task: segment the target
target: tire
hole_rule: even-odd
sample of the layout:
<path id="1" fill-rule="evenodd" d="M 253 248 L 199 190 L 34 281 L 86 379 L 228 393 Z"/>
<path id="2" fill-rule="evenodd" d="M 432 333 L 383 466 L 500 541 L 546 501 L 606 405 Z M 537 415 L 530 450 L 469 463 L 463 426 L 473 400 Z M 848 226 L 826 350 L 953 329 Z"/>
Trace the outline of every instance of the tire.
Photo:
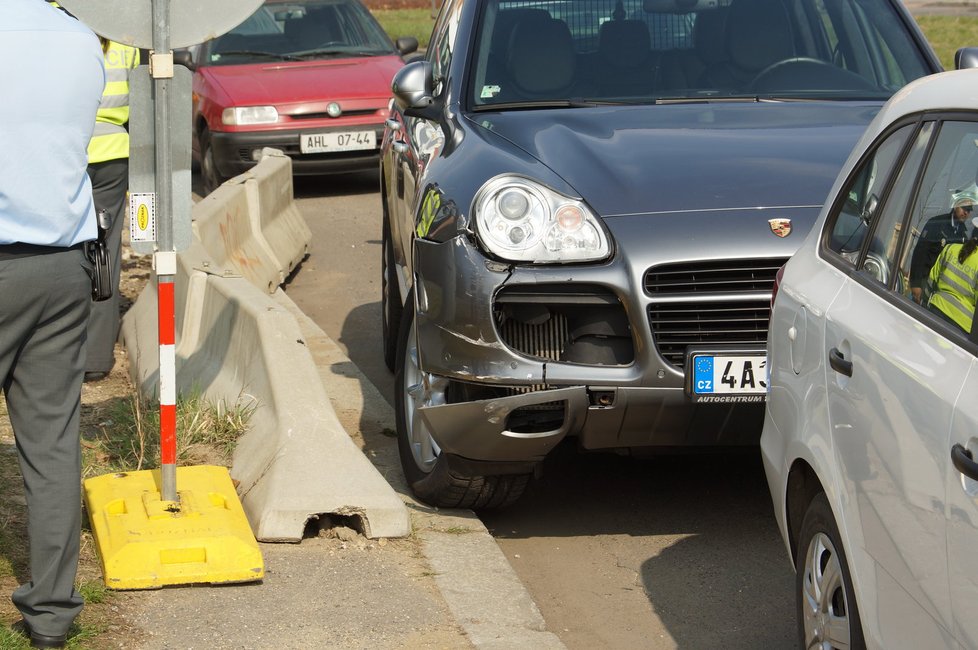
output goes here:
<path id="1" fill-rule="evenodd" d="M 504 474 L 476 475 L 466 469 L 472 464 L 447 454 L 443 454 L 417 411 L 419 405 L 444 403 L 449 380 L 424 373 L 418 363 L 414 306 L 414 295 L 412 290 L 405 304 L 398 340 L 395 379 L 395 409 L 399 456 L 406 480 L 416 497 L 432 506 L 450 508 L 493 509 L 505 507 L 515 502 L 523 493 L 532 474 Z"/>
<path id="2" fill-rule="evenodd" d="M 209 130 L 205 127 L 202 131 L 199 137 L 200 149 L 200 166 L 202 184 L 205 195 L 211 193 L 227 179 L 220 174 L 216 167 L 213 152 L 210 141 L 210 135 Z"/>
<path id="3" fill-rule="evenodd" d="M 403 312 L 394 259 L 393 243 L 390 231 L 386 201 L 384 201 L 383 229 L 382 238 L 382 322 L 383 336 L 382 343 L 385 364 L 390 371 L 395 372 L 398 347 L 398 336 Z"/>
<path id="4" fill-rule="evenodd" d="M 803 519 L 796 552 L 796 598 L 799 638 L 802 648 L 817 648 L 824 650 L 831 648 L 848 648 L 852 650 L 865 650 L 865 644 L 847 560 L 830 506 L 824 493 L 819 493 L 812 501 Z"/>

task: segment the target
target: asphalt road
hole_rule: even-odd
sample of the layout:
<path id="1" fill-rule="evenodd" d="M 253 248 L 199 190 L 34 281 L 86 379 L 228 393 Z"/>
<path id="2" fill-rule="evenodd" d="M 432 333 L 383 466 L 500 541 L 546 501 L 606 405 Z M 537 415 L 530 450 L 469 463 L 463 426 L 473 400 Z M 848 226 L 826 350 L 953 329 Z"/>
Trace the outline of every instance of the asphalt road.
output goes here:
<path id="1" fill-rule="evenodd" d="M 670 456 L 640 459 L 606 454 L 580 454 L 571 443 L 560 448 L 544 464 L 543 476 L 513 508 L 482 518 L 544 615 L 548 627 L 570 648 L 787 648 L 795 645 L 794 577 L 776 529 L 757 451 L 725 456 Z M 393 378 L 382 362 L 380 347 L 380 204 L 376 174 L 297 180 L 295 195 L 313 234 L 311 254 L 285 288 L 290 297 L 345 350 L 348 356 L 392 403 Z"/>

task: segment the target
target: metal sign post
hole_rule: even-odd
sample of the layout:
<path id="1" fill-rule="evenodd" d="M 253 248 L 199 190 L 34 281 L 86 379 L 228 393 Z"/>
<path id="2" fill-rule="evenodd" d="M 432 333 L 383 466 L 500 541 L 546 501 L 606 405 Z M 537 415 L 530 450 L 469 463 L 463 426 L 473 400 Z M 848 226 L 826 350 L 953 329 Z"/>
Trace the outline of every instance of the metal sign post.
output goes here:
<path id="1" fill-rule="evenodd" d="M 177 274 L 177 252 L 190 245 L 189 181 L 184 188 L 182 179 L 189 179 L 189 142 L 176 143 L 180 159 L 175 165 L 173 134 L 189 135 L 190 73 L 184 69 L 174 70 L 172 46 L 193 45 L 218 35 L 239 24 L 258 9 L 263 0 L 60 0 L 61 4 L 103 37 L 140 48 L 151 48 L 149 67 L 150 83 L 138 78 L 131 83 L 132 103 L 154 116 L 151 126 L 143 115 L 131 121 L 131 188 L 130 222 L 139 224 L 140 232 L 156 234 L 131 243 L 137 252 L 152 252 L 157 281 L 161 466 L 158 477 L 143 471 L 112 474 L 85 480 L 85 495 L 107 586 L 122 589 L 154 588 L 169 584 L 200 582 L 239 582 L 261 579 L 264 563 L 226 467 L 182 467 L 179 476 L 185 488 L 177 492 L 176 431 L 175 279 Z M 183 194 L 174 204 L 174 175 Z M 174 238 L 174 216 L 181 220 Z M 151 215 L 155 228 L 146 228 Z"/>
<path id="2" fill-rule="evenodd" d="M 176 252 L 173 246 L 173 229 L 171 208 L 172 196 L 172 176 L 165 171 L 171 169 L 171 148 L 167 130 L 169 122 L 169 82 L 173 75 L 173 58 L 169 43 L 170 0 L 152 0 L 153 16 L 153 51 L 151 55 L 150 70 L 155 91 L 156 157 L 156 169 L 164 172 L 156 174 L 156 187 L 158 216 L 158 245 L 154 257 L 158 288 L 160 417 L 162 501 L 169 503 L 168 509 L 179 509 L 176 487 L 176 431 L 175 306 L 174 283 L 176 272 Z"/>

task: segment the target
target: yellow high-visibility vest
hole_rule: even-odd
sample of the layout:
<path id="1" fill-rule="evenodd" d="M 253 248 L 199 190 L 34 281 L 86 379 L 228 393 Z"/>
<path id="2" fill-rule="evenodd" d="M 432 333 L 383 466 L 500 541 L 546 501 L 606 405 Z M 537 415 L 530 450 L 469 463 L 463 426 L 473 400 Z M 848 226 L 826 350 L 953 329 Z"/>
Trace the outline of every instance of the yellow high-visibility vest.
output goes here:
<path id="1" fill-rule="evenodd" d="M 929 304 L 937 308 L 949 317 L 965 331 L 970 333 L 978 296 L 978 251 L 974 251 L 962 264 L 958 260 L 958 255 L 964 245 L 956 242 L 945 247 L 932 268 L 930 277 L 935 293 L 931 296 Z"/>
<path id="2" fill-rule="evenodd" d="M 90 164 L 129 157 L 129 135 L 125 125 L 129 119 L 129 74 L 139 63 L 139 51 L 135 48 L 109 40 L 109 45 L 104 55 L 105 60 L 106 84 L 97 114 L 95 129 L 88 148 L 88 160 Z"/>

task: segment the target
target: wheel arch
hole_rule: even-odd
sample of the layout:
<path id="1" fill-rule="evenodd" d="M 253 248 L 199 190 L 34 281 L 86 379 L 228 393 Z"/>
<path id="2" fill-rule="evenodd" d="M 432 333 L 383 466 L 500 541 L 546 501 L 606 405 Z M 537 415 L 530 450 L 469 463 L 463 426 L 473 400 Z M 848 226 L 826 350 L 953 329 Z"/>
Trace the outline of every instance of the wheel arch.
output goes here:
<path id="1" fill-rule="evenodd" d="M 810 504 L 817 495 L 825 491 L 813 468 L 805 460 L 796 459 L 789 472 L 786 485 L 785 506 L 785 518 L 793 567 L 797 562 L 797 544 L 803 520 Z"/>
<path id="2" fill-rule="evenodd" d="M 389 186 L 383 168 L 380 174 L 380 189 L 383 226 L 387 231 L 393 247 L 393 265 L 402 272 L 395 272 L 394 276 L 397 283 L 397 292 L 402 308 L 406 303 L 413 285 L 409 276 L 407 261 L 403 257 L 410 254 L 410 251 L 401 251 L 398 238 L 399 235 L 395 229 L 397 225 L 392 218 L 388 192 Z M 399 253 L 402 258 L 398 258 Z"/>

